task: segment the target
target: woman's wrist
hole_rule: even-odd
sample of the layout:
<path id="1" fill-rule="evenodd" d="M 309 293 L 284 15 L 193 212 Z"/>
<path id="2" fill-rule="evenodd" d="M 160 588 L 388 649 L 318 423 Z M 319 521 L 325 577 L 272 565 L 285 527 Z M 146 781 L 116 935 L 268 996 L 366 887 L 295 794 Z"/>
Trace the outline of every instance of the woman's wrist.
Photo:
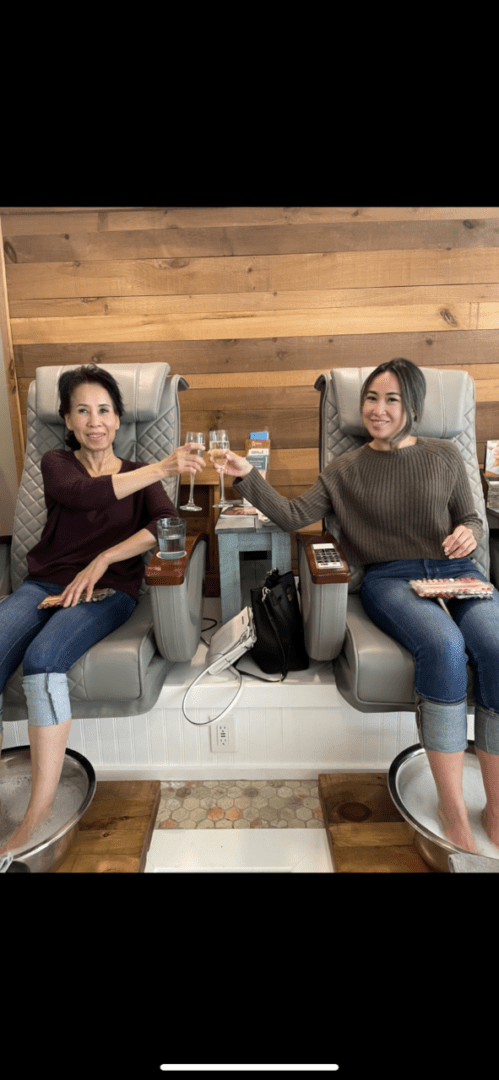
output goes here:
<path id="1" fill-rule="evenodd" d="M 240 478 L 241 480 L 248 476 L 252 471 L 254 467 L 251 463 L 246 460 L 248 459 L 242 459 L 244 462 L 244 471 L 241 477 Z"/>

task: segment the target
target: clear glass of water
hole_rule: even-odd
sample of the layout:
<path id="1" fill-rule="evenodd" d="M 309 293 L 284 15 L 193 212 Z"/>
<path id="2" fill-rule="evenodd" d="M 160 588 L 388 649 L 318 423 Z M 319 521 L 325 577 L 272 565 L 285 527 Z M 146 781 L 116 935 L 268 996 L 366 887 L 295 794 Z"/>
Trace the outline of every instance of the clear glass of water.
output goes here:
<path id="1" fill-rule="evenodd" d="M 186 433 L 185 444 L 190 443 L 198 443 L 202 444 L 202 449 L 194 449 L 191 454 L 203 457 L 206 448 L 205 443 L 205 436 L 204 432 L 194 432 L 190 431 Z M 193 496 L 195 475 L 192 473 L 190 483 L 190 494 L 188 503 L 179 508 L 192 511 L 199 511 L 203 508 L 195 504 Z"/>
<path id="2" fill-rule="evenodd" d="M 211 430 L 209 433 L 209 446 L 210 450 L 216 449 L 225 450 L 230 449 L 230 444 L 228 434 L 225 430 Z M 220 501 L 214 504 L 214 507 L 226 508 L 234 505 L 225 498 L 224 485 L 224 473 L 225 463 L 223 458 L 214 460 L 214 465 L 220 476 Z"/>
<path id="3" fill-rule="evenodd" d="M 157 530 L 159 550 L 157 554 L 160 559 L 178 559 L 183 557 L 186 553 L 185 547 L 186 533 L 186 521 L 177 517 L 170 517 L 157 520 Z"/>

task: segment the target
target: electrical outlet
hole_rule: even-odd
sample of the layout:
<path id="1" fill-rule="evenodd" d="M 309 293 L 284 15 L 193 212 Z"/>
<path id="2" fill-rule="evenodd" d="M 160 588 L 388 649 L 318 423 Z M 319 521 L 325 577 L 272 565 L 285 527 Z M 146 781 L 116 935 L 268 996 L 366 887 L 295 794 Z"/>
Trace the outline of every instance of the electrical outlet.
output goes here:
<path id="1" fill-rule="evenodd" d="M 235 733 L 234 720 L 232 719 L 221 721 L 210 726 L 211 744 L 211 750 L 216 753 L 225 752 L 233 752 L 235 749 Z"/>

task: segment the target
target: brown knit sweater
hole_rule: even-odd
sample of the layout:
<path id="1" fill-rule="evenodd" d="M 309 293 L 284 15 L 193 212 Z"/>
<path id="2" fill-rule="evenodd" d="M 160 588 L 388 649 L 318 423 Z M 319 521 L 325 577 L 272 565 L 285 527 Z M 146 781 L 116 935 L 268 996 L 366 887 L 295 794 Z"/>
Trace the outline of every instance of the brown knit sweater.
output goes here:
<path id="1" fill-rule="evenodd" d="M 341 528 L 339 541 L 349 562 L 363 565 L 394 560 L 423 559 L 445 559 L 442 542 L 460 524 L 470 528 L 478 542 L 482 533 L 482 522 L 476 510 L 465 465 L 459 449 L 450 441 L 428 438 L 419 438 L 412 446 L 384 452 L 372 449 L 368 444 L 342 455 L 329 464 L 306 493 L 291 501 L 275 492 L 254 468 L 245 479 L 236 481 L 237 488 L 244 496 L 284 530 L 292 531 L 317 521 L 334 511 Z"/>

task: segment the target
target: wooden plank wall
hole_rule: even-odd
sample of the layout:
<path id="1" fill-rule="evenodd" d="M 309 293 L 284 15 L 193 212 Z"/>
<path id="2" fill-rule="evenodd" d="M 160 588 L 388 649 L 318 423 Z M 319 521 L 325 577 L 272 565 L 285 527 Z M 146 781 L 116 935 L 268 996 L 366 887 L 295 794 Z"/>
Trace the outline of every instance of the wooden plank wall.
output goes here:
<path id="1" fill-rule="evenodd" d="M 18 386 L 21 418 L 25 424 L 26 392 L 38 366 L 59 364 L 167 361 L 191 386 L 181 397 L 182 430 L 227 427 L 233 448 L 240 451 L 250 430 L 270 428 L 272 446 L 270 482 L 290 498 L 307 489 L 318 473 L 318 396 L 313 384 L 318 374 L 335 366 L 370 366 L 400 355 L 421 365 L 466 369 L 477 382 L 477 453 L 482 464 L 486 439 L 499 438 L 499 208 L 360 208 L 4 208 L 0 207 L 11 348 L 10 382 L 13 395 Z"/>

